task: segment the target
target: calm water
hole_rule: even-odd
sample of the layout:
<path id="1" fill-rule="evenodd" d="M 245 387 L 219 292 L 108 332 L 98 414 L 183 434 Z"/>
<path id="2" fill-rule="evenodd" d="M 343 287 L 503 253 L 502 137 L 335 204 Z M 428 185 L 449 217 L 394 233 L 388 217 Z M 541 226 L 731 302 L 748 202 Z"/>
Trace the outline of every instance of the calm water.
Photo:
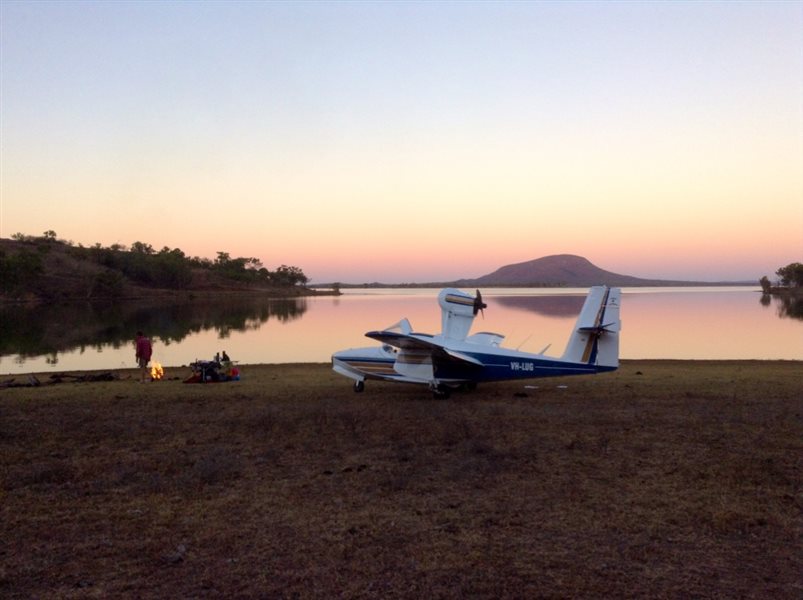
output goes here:
<path id="1" fill-rule="evenodd" d="M 146 330 L 154 340 L 154 359 L 166 366 L 183 366 L 197 359 L 210 359 L 216 352 L 226 350 L 233 360 L 245 363 L 326 362 L 335 350 L 375 344 L 363 335 L 367 330 L 381 329 L 407 316 L 416 331 L 435 333 L 440 329 L 440 312 L 436 298 L 438 290 L 347 290 L 343 296 L 282 300 L 244 300 L 224 303 L 187 303 L 171 306 L 73 307 L 0 309 L 0 374 L 78 370 L 101 370 L 134 367 L 133 333 L 138 329 Z M 704 359 L 803 359 L 803 307 L 764 297 L 754 287 L 730 288 L 631 288 L 623 289 L 621 353 L 623 358 Z M 506 335 L 505 346 L 529 351 L 560 355 L 585 297 L 586 289 L 488 289 L 482 294 L 488 305 L 484 318 L 478 315 L 472 331 L 491 331 Z"/>

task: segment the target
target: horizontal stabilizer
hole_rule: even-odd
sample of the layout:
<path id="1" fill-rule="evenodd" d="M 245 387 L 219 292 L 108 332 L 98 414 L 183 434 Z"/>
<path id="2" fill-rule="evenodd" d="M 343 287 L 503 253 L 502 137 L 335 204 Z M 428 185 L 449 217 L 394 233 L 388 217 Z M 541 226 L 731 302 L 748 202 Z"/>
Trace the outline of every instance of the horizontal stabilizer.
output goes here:
<path id="1" fill-rule="evenodd" d="M 586 332 L 599 334 L 607 332 L 612 332 L 617 331 L 618 323 L 614 322 L 609 323 L 596 326 L 590 326 L 577 328 L 579 332 Z"/>

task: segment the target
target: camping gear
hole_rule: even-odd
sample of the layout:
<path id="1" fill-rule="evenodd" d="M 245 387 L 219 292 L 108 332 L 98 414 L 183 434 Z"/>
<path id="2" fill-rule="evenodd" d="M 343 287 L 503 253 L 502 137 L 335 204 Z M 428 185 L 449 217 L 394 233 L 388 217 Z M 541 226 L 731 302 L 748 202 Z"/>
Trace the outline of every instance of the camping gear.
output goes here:
<path id="1" fill-rule="evenodd" d="M 188 378 L 184 380 L 184 383 L 215 383 L 231 381 L 236 381 L 240 379 L 240 371 L 230 360 L 223 363 L 216 360 L 206 361 L 199 361 L 197 360 L 189 365 L 192 370 L 192 374 Z"/>

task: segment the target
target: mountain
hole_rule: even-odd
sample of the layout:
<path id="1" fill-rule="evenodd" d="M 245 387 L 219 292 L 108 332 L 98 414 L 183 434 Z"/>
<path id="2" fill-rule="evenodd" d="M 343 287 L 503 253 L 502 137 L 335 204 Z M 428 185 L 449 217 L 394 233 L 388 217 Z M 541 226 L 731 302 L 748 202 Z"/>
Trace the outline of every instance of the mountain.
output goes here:
<path id="1" fill-rule="evenodd" d="M 524 262 L 504 266 L 489 274 L 473 279 L 462 279 L 454 283 L 460 286 L 470 287 L 493 286 L 552 286 L 585 287 L 596 285 L 637 286 L 699 285 L 699 282 L 656 280 L 646 279 L 610 272 L 597 267 L 584 257 L 568 254 L 548 256 Z"/>

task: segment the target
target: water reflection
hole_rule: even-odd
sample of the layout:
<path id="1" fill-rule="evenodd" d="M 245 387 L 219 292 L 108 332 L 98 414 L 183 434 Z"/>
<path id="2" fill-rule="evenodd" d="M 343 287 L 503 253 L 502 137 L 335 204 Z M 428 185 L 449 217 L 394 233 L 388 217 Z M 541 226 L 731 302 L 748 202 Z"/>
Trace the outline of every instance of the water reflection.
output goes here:
<path id="1" fill-rule="evenodd" d="M 307 299 L 270 299 L 239 298 L 222 301 L 190 301 L 172 304 L 130 303 L 109 305 L 75 304 L 31 307 L 15 306 L 0 308 L 0 355 L 18 355 L 16 361 L 22 365 L 26 358 L 44 356 L 48 365 L 58 364 L 58 354 L 91 348 L 99 351 L 109 347 L 116 349 L 131 345 L 134 331 L 142 330 L 165 345 L 180 342 L 192 334 L 212 330 L 217 331 L 219 338 L 225 339 L 233 332 L 256 331 L 272 318 L 284 324 L 300 317 L 307 311 Z"/>
<path id="2" fill-rule="evenodd" d="M 390 325 L 403 317 L 410 319 L 416 331 L 438 332 L 441 325 L 436 290 L 375 290 L 347 293 L 340 297 L 322 296 L 288 300 L 243 298 L 224 301 L 106 306 L 71 305 L 26 309 L 19 307 L 0 308 L 0 373 L 43 372 L 61 370 L 116 369 L 133 368 L 133 333 L 141 328 L 154 338 L 154 359 L 168 367 L 180 367 L 224 350 L 242 365 L 257 363 L 326 362 L 334 351 L 374 344 L 364 336 L 365 332 Z M 727 289 L 625 288 L 622 300 L 623 333 L 621 340 L 622 358 L 695 359 L 803 359 L 803 308 L 798 298 L 762 298 L 757 288 Z M 548 346 L 550 354 L 560 355 L 584 300 L 586 290 L 504 290 L 484 292 L 488 307 L 475 323 L 475 331 L 492 331 L 506 336 L 504 346 L 538 353 Z"/>
<path id="3" fill-rule="evenodd" d="M 776 311 L 779 318 L 789 318 L 803 320 L 803 298 L 792 295 L 778 295 L 762 294 L 760 302 L 762 306 L 769 307 L 775 300 Z"/>
<path id="4" fill-rule="evenodd" d="M 510 309 L 532 312 L 547 317 L 575 317 L 579 314 L 585 300 L 585 296 L 498 296 L 490 300 Z"/>
<path id="5" fill-rule="evenodd" d="M 523 296 L 501 296 L 493 297 L 492 301 L 510 309 L 532 312 L 547 317 L 557 317 L 562 318 L 575 317 L 581 309 L 584 301 L 584 296 Z M 787 318 L 803 320 L 803 297 L 791 295 L 780 295 L 760 294 L 759 301 L 762 306 L 769 307 L 774 304 L 778 318 Z"/>

